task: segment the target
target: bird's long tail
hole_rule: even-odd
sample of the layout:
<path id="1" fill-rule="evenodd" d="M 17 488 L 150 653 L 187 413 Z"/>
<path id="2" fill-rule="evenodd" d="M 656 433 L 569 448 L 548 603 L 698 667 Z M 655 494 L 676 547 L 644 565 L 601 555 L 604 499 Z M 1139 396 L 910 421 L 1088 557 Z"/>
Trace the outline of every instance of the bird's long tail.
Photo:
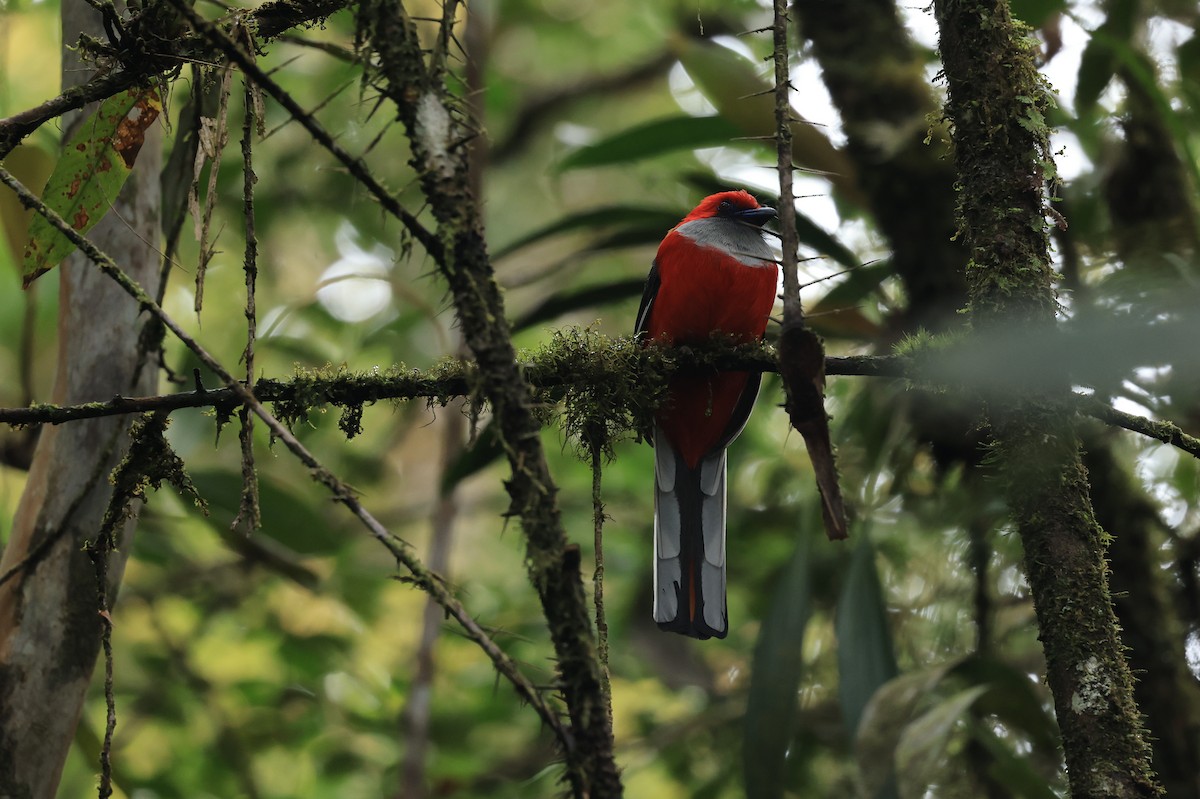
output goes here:
<path id="1" fill-rule="evenodd" d="M 728 630 L 726 600 L 726 452 L 723 448 L 703 458 L 694 469 L 689 466 L 655 426 L 655 542 L 654 617 L 660 628 L 701 639 L 725 637 Z"/>

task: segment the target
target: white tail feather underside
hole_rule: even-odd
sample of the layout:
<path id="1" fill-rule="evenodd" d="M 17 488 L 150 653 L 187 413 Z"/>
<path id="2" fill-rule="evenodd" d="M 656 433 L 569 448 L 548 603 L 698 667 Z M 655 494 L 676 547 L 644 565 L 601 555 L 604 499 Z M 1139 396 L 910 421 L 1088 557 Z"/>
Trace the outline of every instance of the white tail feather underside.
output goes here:
<path id="1" fill-rule="evenodd" d="M 656 425 L 655 432 L 655 524 L 654 617 L 657 622 L 679 632 L 697 637 L 722 637 L 727 633 L 726 586 L 726 455 L 723 449 L 708 456 L 694 469 L 689 468 Z M 691 619 L 688 606 L 687 568 L 693 563 L 694 578 L 698 583 L 698 618 Z"/>

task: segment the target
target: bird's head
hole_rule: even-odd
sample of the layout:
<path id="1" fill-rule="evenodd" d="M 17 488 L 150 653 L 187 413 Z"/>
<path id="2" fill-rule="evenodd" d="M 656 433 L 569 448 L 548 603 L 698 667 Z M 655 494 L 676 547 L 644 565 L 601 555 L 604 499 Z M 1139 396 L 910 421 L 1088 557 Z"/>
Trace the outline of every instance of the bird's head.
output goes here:
<path id="1" fill-rule="evenodd" d="M 681 224 L 701 219 L 718 218 L 726 218 L 760 227 L 768 220 L 776 216 L 775 209 L 759 205 L 756 199 L 746 191 L 739 190 L 718 193 L 708 196 L 702 201 L 682 220 Z"/>

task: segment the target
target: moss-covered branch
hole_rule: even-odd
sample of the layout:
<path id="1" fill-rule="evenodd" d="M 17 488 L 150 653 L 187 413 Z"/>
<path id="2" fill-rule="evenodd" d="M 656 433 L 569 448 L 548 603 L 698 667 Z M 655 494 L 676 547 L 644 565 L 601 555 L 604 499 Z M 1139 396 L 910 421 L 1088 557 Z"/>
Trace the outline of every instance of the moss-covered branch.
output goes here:
<path id="1" fill-rule="evenodd" d="M 1071 791 L 1075 799 L 1098 797 L 1154 797 L 1162 794 L 1150 767 L 1150 752 L 1133 694 L 1133 680 L 1125 660 L 1106 578 L 1104 533 L 1096 522 L 1067 394 L 1069 386 L 1064 375 L 1061 384 L 993 396 L 989 410 L 997 463 L 1004 476 L 1009 502 L 1025 551 L 1025 563 L 1047 661 L 1047 675 L 1062 735 Z M 983 336 L 1018 327 L 1036 332 L 1052 333 L 1056 309 L 1048 247 L 1044 181 L 1054 176 L 1044 113 L 1050 98 L 1034 65 L 1034 44 L 1011 17 L 1007 0 L 934 0 L 948 91 L 947 115 L 953 126 L 959 177 L 962 232 L 972 257 L 968 270 L 972 325 Z"/>
<path id="2" fill-rule="evenodd" d="M 734 345 L 716 340 L 703 347 L 664 348 L 635 346 L 630 338 L 613 339 L 570 327 L 558 332 L 545 348 L 522 359 L 521 370 L 543 406 L 566 401 L 568 433 L 588 424 L 594 432 L 603 419 L 604 446 L 622 434 L 637 430 L 657 406 L 662 382 L 677 371 L 712 370 L 778 372 L 777 354 L 769 345 Z M 344 411 L 340 425 L 351 438 L 359 433 L 363 407 L 380 401 L 422 400 L 439 406 L 459 397 L 475 397 L 480 380 L 475 364 L 453 358 L 424 371 L 399 366 L 360 374 L 342 369 L 306 370 L 289 379 L 264 378 L 255 382 L 254 393 L 262 402 L 273 403 L 276 416 L 290 423 L 304 418 L 312 411 L 332 405 Z M 137 397 L 116 396 L 107 400 L 68 405 L 41 403 L 19 408 L 0 408 L 0 423 L 15 426 L 67 423 L 85 419 L 190 408 L 215 408 L 219 425 L 228 420 L 240 403 L 238 392 L 227 386 L 166 395 Z M 916 353 L 892 356 L 827 356 L 824 373 L 831 375 L 905 379 L 919 386 L 958 385 L 970 390 L 979 388 L 971 382 L 957 382 L 935 364 L 923 364 Z M 1074 412 L 1167 444 L 1200 459 L 1200 440 L 1170 421 L 1154 420 L 1122 412 L 1091 396 L 1073 395 Z"/>
<path id="3" fill-rule="evenodd" d="M 213 60 L 213 51 L 197 33 L 165 39 L 162 17 L 155 13 L 143 13 L 132 19 L 126 30 L 127 51 L 109 53 L 110 60 L 121 65 L 119 69 L 100 71 L 91 81 L 69 89 L 40 105 L 0 120 L 0 159 L 6 157 L 22 140 L 48 121 L 93 102 L 104 99 L 133 86 L 147 83 L 178 68 L 185 61 L 205 62 Z M 274 38 L 295 27 L 319 22 L 347 5 L 347 0 L 272 0 L 247 13 L 257 24 L 257 35 L 263 40 Z"/>
<path id="4" fill-rule="evenodd" d="M 522 373 L 486 246 L 478 198 L 472 196 L 467 143 L 477 134 L 444 83 L 437 47 L 428 64 L 415 21 L 398 0 L 370 0 L 361 5 L 360 21 L 363 38 L 371 47 L 374 62 L 373 85 L 395 105 L 410 140 L 413 165 L 435 220 L 443 250 L 440 267 L 451 292 L 464 340 L 477 362 L 481 392 L 491 405 L 497 429 L 510 463 L 512 478 L 506 483 L 511 499 L 511 512 L 520 518 L 527 542 L 526 559 L 530 579 L 540 598 L 556 654 L 560 690 L 567 705 L 573 745 L 565 747 L 566 777 L 575 796 L 597 799 L 620 796 L 623 791 L 613 752 L 613 741 L 596 642 L 581 575 L 579 549 L 568 545 L 557 501 L 557 489 L 542 450 L 532 393 Z M 442 18 L 440 38 L 449 42 L 452 19 Z"/>
<path id="5" fill-rule="evenodd" d="M 269 412 L 249 387 L 236 381 L 230 372 L 189 335 L 131 278 L 105 253 L 66 222 L 1 166 L 0 181 L 14 191 L 23 205 L 45 217 L 53 227 L 75 244 L 87 259 L 138 303 L 141 309 L 156 319 L 182 342 L 202 363 L 226 384 L 233 397 L 232 406 L 245 405 L 265 424 L 274 438 L 279 441 L 308 468 L 311 479 L 327 488 L 335 500 L 350 510 L 369 532 L 409 573 L 408 580 L 432 597 L 462 628 L 465 634 L 485 652 L 498 672 L 506 677 L 522 699 L 531 705 L 565 748 L 569 746 L 570 737 L 551 705 L 508 655 L 499 647 L 451 592 L 442 579 L 426 567 L 410 546 L 385 528 L 362 504 L 352 488 L 323 466 L 277 417 Z M 32 562 L 33 555 L 0 578 L 0 583 Z"/>

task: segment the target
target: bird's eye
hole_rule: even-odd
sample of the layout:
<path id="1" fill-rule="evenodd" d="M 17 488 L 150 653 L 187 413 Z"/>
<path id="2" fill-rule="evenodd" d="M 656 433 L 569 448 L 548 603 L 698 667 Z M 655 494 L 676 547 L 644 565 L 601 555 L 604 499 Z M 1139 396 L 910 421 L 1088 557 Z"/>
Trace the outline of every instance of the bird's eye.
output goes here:
<path id="1" fill-rule="evenodd" d="M 724 200 L 719 204 L 718 209 L 718 213 L 728 213 L 734 211 L 734 204 L 728 200 Z"/>

